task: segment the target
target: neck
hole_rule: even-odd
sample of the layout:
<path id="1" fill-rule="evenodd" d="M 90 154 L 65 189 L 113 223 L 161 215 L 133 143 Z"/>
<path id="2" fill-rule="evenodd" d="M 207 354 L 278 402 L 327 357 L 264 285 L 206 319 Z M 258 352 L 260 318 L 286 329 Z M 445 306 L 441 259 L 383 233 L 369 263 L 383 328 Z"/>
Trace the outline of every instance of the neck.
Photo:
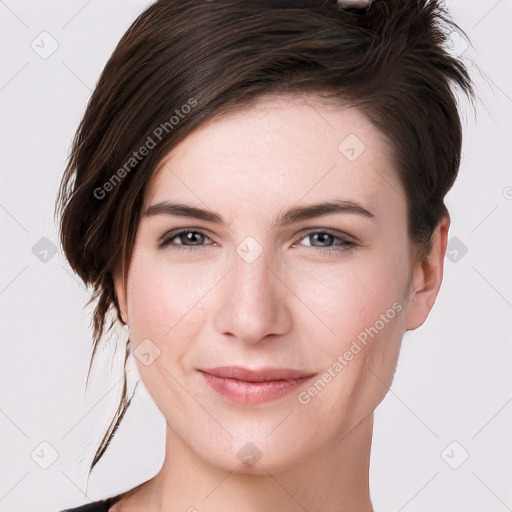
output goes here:
<path id="1" fill-rule="evenodd" d="M 213 466 L 201 458 L 170 429 L 166 430 L 166 456 L 160 472 L 153 478 L 141 486 L 139 491 L 123 504 L 122 510 L 128 512 L 144 508 L 156 511 L 185 510 L 192 512 L 236 511 L 257 512 L 264 510 L 285 510 L 289 512 L 324 512 L 328 511 L 345 512 L 372 512 L 372 507 L 369 492 L 369 465 L 373 423 L 373 413 L 362 420 L 337 442 L 308 460 L 299 461 L 286 471 L 260 474 L 237 473 Z"/>

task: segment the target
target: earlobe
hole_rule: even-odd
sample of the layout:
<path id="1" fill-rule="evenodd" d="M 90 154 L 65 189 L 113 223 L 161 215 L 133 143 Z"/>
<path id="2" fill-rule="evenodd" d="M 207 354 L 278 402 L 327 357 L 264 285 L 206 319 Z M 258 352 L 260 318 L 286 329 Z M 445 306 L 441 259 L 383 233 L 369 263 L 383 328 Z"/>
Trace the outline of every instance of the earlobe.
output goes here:
<path id="1" fill-rule="evenodd" d="M 450 220 L 448 216 L 444 216 L 437 225 L 433 233 L 431 249 L 429 253 L 422 262 L 418 262 L 413 269 L 411 283 L 407 299 L 406 330 L 413 330 L 421 326 L 426 320 L 434 304 L 441 286 L 443 275 L 444 261 L 446 250 Z"/>

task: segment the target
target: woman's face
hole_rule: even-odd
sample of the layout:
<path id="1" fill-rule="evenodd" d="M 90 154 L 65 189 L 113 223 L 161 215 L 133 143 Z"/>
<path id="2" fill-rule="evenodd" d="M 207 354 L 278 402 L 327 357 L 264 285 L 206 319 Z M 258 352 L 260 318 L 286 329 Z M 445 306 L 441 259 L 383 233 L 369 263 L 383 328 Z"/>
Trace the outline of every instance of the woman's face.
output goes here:
<path id="1" fill-rule="evenodd" d="M 262 473 L 290 468 L 311 456 L 331 450 L 330 445 L 371 414 L 391 385 L 403 333 L 422 324 L 431 307 L 415 307 L 414 274 L 410 258 L 405 193 L 395 172 L 390 146 L 369 121 L 354 109 L 337 110 L 316 98 L 280 97 L 261 98 L 253 107 L 219 117 L 187 137 L 166 157 L 152 184 L 138 230 L 126 283 L 117 275 L 115 281 L 121 311 L 130 328 L 130 338 L 143 383 L 166 419 L 169 430 L 202 460 L 231 471 Z"/>

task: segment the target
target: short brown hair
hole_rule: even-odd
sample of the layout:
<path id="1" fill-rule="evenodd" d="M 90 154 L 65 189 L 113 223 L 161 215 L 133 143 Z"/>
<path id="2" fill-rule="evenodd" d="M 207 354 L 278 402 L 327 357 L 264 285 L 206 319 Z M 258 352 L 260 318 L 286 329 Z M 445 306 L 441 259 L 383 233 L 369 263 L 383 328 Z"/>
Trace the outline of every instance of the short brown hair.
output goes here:
<path id="1" fill-rule="evenodd" d="M 249 105 L 252 100 L 271 93 L 312 93 L 355 106 L 391 141 L 396 156 L 397 172 L 405 190 L 408 209 L 408 229 L 411 240 L 427 253 L 433 230 L 446 211 L 444 197 L 456 179 L 460 162 L 462 134 L 454 85 L 471 97 L 472 85 L 465 65 L 446 50 L 446 38 L 451 29 L 462 33 L 438 0 L 374 0 L 370 9 L 362 13 L 341 9 L 335 0 L 189 0 L 158 0 L 143 12 L 127 30 L 108 61 L 93 92 L 75 137 L 57 200 L 62 248 L 72 268 L 87 285 L 91 285 L 96 303 L 93 320 L 93 348 L 90 367 L 101 338 L 120 318 L 113 282 L 114 270 L 128 268 L 148 182 L 167 153 L 196 128 L 219 113 Z M 120 406 L 92 461 L 91 471 L 106 449 L 132 399 L 126 400 L 126 376 Z M 149 137 L 156 144 L 141 157 L 141 148 L 150 146 Z M 108 312 L 115 313 L 107 327 Z"/>

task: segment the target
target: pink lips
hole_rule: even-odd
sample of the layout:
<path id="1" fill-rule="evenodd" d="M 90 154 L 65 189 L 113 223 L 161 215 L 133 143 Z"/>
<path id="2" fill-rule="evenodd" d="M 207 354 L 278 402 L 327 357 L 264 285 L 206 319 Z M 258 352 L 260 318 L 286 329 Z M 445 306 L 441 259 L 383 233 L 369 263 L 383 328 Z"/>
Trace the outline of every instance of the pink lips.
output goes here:
<path id="1" fill-rule="evenodd" d="M 302 385 L 314 375 L 303 371 L 288 369 L 277 369 L 269 368 L 258 370 L 251 370 L 240 367 L 230 366 L 199 370 L 211 388 L 233 402 L 241 404 L 257 404 L 275 400 L 287 394 Z"/>

